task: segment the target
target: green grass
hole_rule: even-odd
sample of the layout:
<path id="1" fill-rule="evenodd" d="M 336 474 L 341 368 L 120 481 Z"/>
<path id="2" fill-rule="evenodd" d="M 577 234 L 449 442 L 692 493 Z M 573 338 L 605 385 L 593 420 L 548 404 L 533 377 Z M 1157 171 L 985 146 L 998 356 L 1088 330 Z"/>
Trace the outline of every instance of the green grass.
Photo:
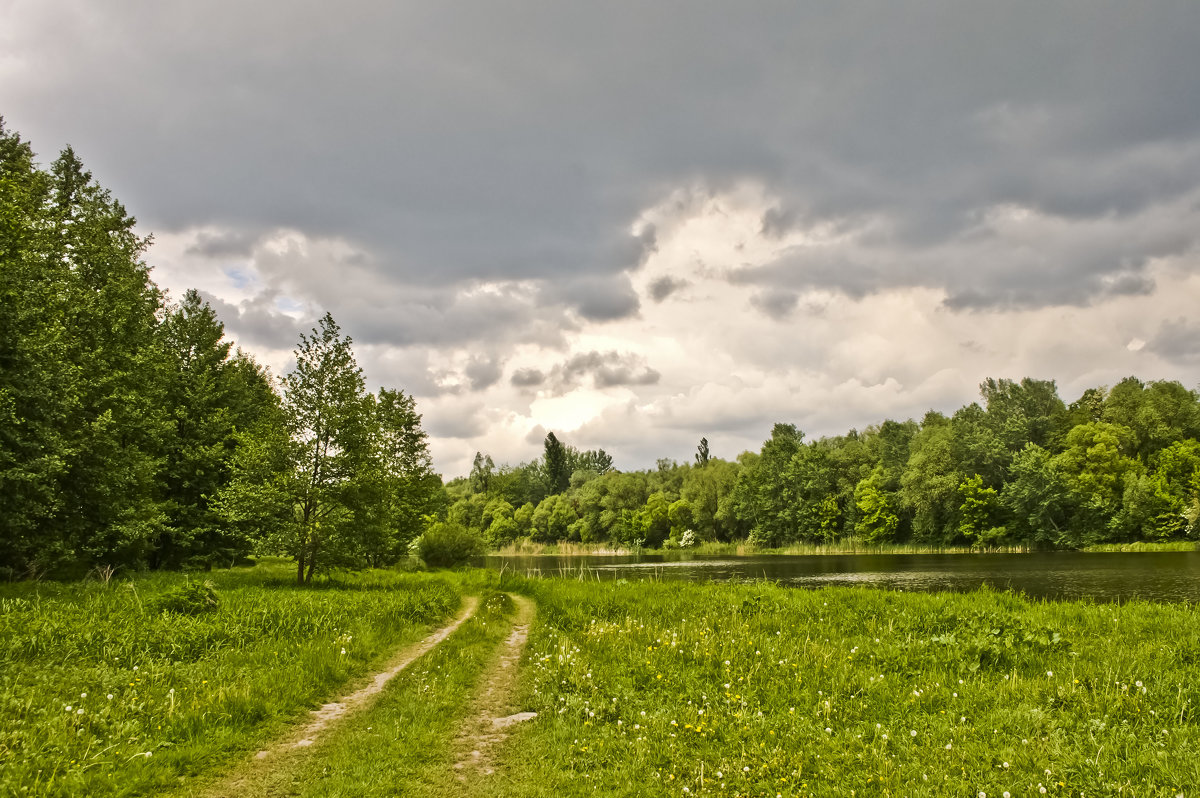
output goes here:
<path id="1" fill-rule="evenodd" d="M 759 547 L 746 541 L 726 542 L 705 542 L 688 549 L 629 549 L 609 544 L 590 544 L 566 542 L 543 544 L 522 540 L 489 553 L 504 556 L 600 556 L 642 554 L 665 554 L 669 556 L 703 555 L 709 556 L 799 555 L 892 554 L 963 554 L 1028 552 L 1030 548 L 1021 546 L 995 548 L 983 550 L 967 546 L 940 546 L 912 543 L 891 543 L 870 545 L 851 539 L 826 543 L 799 543 L 777 548 Z M 1174 548 L 1149 548 L 1136 550 L 1191 550 L 1196 544 L 1186 543 Z M 1143 544 L 1148 547 L 1169 546 L 1173 544 Z"/>
<path id="2" fill-rule="evenodd" d="M 805 591 L 757 585 L 625 584 L 532 579 L 526 588 L 539 602 L 539 621 L 530 645 L 522 704 L 541 714 L 509 742 L 502 773 L 476 786 L 478 794 L 534 796 L 582 795 L 979 795 L 1099 795 L 1174 796 L 1200 783 L 1198 708 L 1200 704 L 1200 613 L 1194 606 L 1042 604 L 1004 593 L 922 595 L 855 589 Z"/>
<path id="3" fill-rule="evenodd" d="M 1083 550 L 1087 552 L 1167 552 L 1200 551 L 1200 543 L 1193 541 L 1167 541 L 1165 542 L 1141 542 L 1121 543 L 1099 544 L 1087 547 Z"/>
<path id="4" fill-rule="evenodd" d="M 122 585 L 7 586 L 0 589 L 0 629 L 3 633 L 1 794 L 202 794 L 221 770 L 311 706 L 458 606 L 460 590 L 483 595 L 480 611 L 455 634 L 392 681 L 373 707 L 349 717 L 315 745 L 254 772 L 254 794 L 320 796 L 570 796 L 577 795 L 990 796 L 1083 795 L 1175 796 L 1200 783 L 1200 608 L 1195 605 L 1047 603 L 987 590 L 966 594 L 913 594 L 863 589 L 795 590 L 766 583 L 708 584 L 530 579 L 480 570 L 454 575 L 369 573 L 315 591 L 291 588 L 285 574 L 266 569 L 217 575 L 221 606 L 216 614 L 187 618 L 147 614 L 141 607 L 179 581 L 161 576 Z M 511 602 L 496 590 L 527 593 L 539 606 L 512 708 L 540 713 L 495 750 L 498 772 L 457 781 L 452 747 L 486 667 L 510 629 Z"/>
<path id="5" fill-rule="evenodd" d="M 460 604 L 459 579 L 439 575 L 369 572 L 306 588 L 294 587 L 290 567 L 279 564 L 209 573 L 220 597 L 217 611 L 193 616 L 154 612 L 155 599 L 186 580 L 182 575 L 156 574 L 125 582 L 60 584 L 13 584 L 0 586 L 0 795 L 126 795 L 154 793 L 264 740 L 290 718 L 336 693 L 339 686 L 371 669 L 380 657 L 450 615 Z"/>

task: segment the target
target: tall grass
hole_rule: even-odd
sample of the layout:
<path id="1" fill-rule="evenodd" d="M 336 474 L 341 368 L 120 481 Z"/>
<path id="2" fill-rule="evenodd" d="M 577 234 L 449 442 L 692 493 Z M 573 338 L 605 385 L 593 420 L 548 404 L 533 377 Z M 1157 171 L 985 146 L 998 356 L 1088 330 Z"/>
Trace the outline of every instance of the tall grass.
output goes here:
<path id="1" fill-rule="evenodd" d="M 296 588 L 286 567 L 263 567 L 210 574 L 220 599 L 217 611 L 195 616 L 152 611 L 155 599 L 187 578 L 180 575 L 153 575 L 126 582 L 4 585 L 0 592 L 0 794 L 77 795 L 134 794 L 157 790 L 225 754 L 251 747 L 284 720 L 328 697 L 336 687 L 367 671 L 373 660 L 451 613 L 460 603 L 459 591 L 449 577 L 376 572 L 329 581 L 313 588 Z"/>
<path id="2" fill-rule="evenodd" d="M 1099 544 L 1087 547 L 1083 551 L 1092 552 L 1175 552 L 1200 551 L 1200 542 L 1190 541 L 1167 541 L 1163 542 L 1138 542 Z"/>
<path id="3" fill-rule="evenodd" d="M 532 556 L 595 556 L 628 555 L 639 553 L 665 554 L 669 556 L 699 555 L 704 556 L 801 555 L 874 554 L 979 554 L 982 550 L 967 546 L 945 546 L 911 543 L 891 543 L 870 545 L 851 538 L 828 543 L 798 543 L 776 548 L 760 547 L 746 541 L 724 542 L 705 542 L 689 549 L 629 549 L 606 544 L 591 544 L 568 542 L 541 544 L 522 539 L 490 553 L 509 557 Z M 986 549 L 987 553 L 1021 553 L 1032 550 L 1024 546 L 1008 546 Z M 1176 550 L 1190 550 L 1196 544 L 1188 543 Z"/>

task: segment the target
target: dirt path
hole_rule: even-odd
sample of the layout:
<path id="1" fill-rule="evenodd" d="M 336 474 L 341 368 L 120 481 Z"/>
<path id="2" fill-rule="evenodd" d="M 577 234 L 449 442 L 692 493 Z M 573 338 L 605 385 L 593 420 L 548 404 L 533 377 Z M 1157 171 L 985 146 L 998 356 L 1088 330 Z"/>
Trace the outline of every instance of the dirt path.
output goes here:
<path id="1" fill-rule="evenodd" d="M 489 775 L 494 772 L 493 748 L 508 735 L 511 726 L 537 716 L 532 712 L 509 714 L 513 708 L 511 700 L 516 685 L 519 659 L 527 642 L 529 629 L 535 614 L 535 604 L 525 597 L 513 595 L 517 610 L 512 631 L 499 649 L 496 657 L 482 676 L 482 682 L 471 708 L 454 742 L 455 769 L 460 781 L 466 781 L 470 773 Z"/>
<path id="2" fill-rule="evenodd" d="M 270 768 L 270 759 L 311 746 L 334 724 L 345 715 L 369 704 L 391 680 L 416 660 L 430 651 L 447 638 L 475 613 L 479 600 L 474 597 L 465 597 L 462 610 L 450 624 L 437 630 L 422 640 L 397 652 L 365 686 L 311 712 L 312 717 L 307 723 L 273 745 L 257 752 L 254 759 L 241 766 L 229 777 L 200 793 L 211 798 L 222 796 L 244 796 L 248 787 L 256 781 L 264 768 Z"/>

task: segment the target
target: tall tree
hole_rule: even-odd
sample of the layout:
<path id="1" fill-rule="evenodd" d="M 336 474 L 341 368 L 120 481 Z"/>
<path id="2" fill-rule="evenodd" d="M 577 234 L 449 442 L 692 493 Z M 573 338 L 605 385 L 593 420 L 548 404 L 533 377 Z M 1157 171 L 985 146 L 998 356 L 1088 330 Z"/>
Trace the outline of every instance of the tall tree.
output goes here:
<path id="1" fill-rule="evenodd" d="M 544 445 L 543 465 L 549 489 L 551 495 L 559 494 L 566 490 L 569 485 L 571 473 L 566 449 L 553 432 L 549 432 L 545 438 Z"/>
<path id="2" fill-rule="evenodd" d="M 66 148 L 46 173 L 35 166 L 31 147 L 0 124 L 0 371 L 0 521 L 3 528 L 0 565 L 17 572 L 36 572 L 67 563 L 140 564 L 163 522 L 158 476 L 164 427 L 164 362 L 156 337 L 161 298 L 141 258 L 149 240 L 134 233 L 134 219 L 88 173 L 72 149 Z"/>
<path id="3" fill-rule="evenodd" d="M 709 445 L 706 437 L 702 437 L 697 447 L 697 451 L 695 455 L 695 460 L 697 467 L 702 468 L 708 464 L 710 458 Z"/>
<path id="4" fill-rule="evenodd" d="M 188 562 L 209 567 L 215 562 L 230 562 L 250 551 L 250 541 L 224 523 L 212 504 L 228 482 L 238 429 L 248 429 L 279 403 L 266 372 L 240 351 L 231 357 L 231 343 L 224 338 L 224 326 L 196 290 L 188 290 L 180 304 L 168 310 L 159 333 L 169 365 L 165 397 L 171 423 L 166 431 L 163 474 L 165 524 L 150 554 L 151 567 L 174 567 Z"/>

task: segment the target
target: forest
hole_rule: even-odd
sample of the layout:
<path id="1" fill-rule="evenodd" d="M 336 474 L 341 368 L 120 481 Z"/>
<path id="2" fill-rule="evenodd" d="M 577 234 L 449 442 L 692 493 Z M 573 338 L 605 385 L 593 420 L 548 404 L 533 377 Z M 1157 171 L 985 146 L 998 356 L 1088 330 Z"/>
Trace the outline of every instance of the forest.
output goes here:
<path id="1" fill-rule="evenodd" d="M 233 350 L 215 313 L 195 290 L 172 303 L 153 282 L 143 257 L 150 241 L 134 232 L 135 220 L 91 175 L 69 147 L 47 169 L 39 168 L 30 145 L 0 124 L 0 577 L 81 576 L 92 569 L 107 579 L 116 570 L 203 568 L 236 563 L 256 552 L 293 557 L 301 583 L 328 567 L 383 565 L 404 556 L 443 494 L 412 397 L 391 389 L 368 393 L 349 339 L 328 314 L 297 344 L 295 367 L 278 381 L 247 353 Z"/>
<path id="2" fill-rule="evenodd" d="M 777 423 L 760 450 L 722 460 L 700 439 L 693 463 L 660 460 L 653 470 L 620 472 L 604 449 L 580 450 L 549 433 L 540 457 L 512 467 L 479 452 L 469 475 L 444 484 L 434 469 L 413 397 L 398 389 L 367 390 L 349 338 L 328 313 L 297 343 L 293 370 L 277 378 L 229 341 L 214 311 L 195 290 L 173 303 L 152 281 L 144 256 L 151 241 L 135 232 L 135 221 L 68 148 L 47 168 L 39 167 L 30 144 L 0 123 L 0 575 L 8 579 L 133 569 L 187 569 L 229 565 L 256 553 L 291 556 L 300 583 L 329 568 L 385 565 L 401 560 L 432 526 L 470 551 L 528 541 L 687 548 L 708 542 L 744 541 L 758 548 L 851 541 L 872 546 L 906 542 L 932 546 L 1075 548 L 1103 542 L 1195 539 L 1200 531 L 1200 396 L 1178 382 L 1126 379 L 1065 403 L 1052 380 L 988 379 L 981 386 L 981 399 L 947 416 L 931 410 L 921 420 L 887 421 L 840 436 L 810 440 L 793 424 Z"/>
<path id="3" fill-rule="evenodd" d="M 504 546 L 524 537 L 547 544 L 558 541 L 603 542 L 632 547 L 690 547 L 706 542 L 744 541 L 761 548 L 854 541 L 869 546 L 896 543 L 984 548 L 1078 548 L 1099 543 L 1195 539 L 1200 527 L 1200 396 L 1174 380 L 1145 382 L 1130 376 L 1110 388 L 1090 388 L 1069 405 L 1059 396 L 1054 380 L 987 379 L 980 386 L 981 401 L 965 405 L 949 416 L 931 410 L 920 420 L 887 421 L 835 437 L 808 440 L 793 424 L 777 423 L 758 452 L 743 452 L 732 461 L 711 456 L 706 438 L 700 441 L 692 464 L 661 460 L 653 470 L 618 473 L 602 450 L 581 453 L 548 434 L 541 459 L 511 467 L 496 467 L 489 456 L 478 454 L 469 478 L 450 482 L 450 519 L 484 535 L 492 546 Z"/>

